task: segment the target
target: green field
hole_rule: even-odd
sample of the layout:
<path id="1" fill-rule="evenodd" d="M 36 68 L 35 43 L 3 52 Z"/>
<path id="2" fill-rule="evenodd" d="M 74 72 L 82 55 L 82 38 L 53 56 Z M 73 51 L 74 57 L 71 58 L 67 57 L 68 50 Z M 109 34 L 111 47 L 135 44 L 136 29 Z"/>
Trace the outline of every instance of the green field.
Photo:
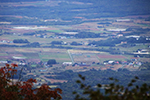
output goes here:
<path id="1" fill-rule="evenodd" d="M 50 59 L 54 59 L 58 62 L 61 62 L 70 61 L 70 59 L 67 53 L 52 53 L 48 52 L 50 53 L 39 54 L 40 59 L 43 61 L 48 61 Z"/>
<path id="2" fill-rule="evenodd" d="M 60 33 L 64 32 L 65 31 L 59 30 L 48 30 L 49 32 Z"/>

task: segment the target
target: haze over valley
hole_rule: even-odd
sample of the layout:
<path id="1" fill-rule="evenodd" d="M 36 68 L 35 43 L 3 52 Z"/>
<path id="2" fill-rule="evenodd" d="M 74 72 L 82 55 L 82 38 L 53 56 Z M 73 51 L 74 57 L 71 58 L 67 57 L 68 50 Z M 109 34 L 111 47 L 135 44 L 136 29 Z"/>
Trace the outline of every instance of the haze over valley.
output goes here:
<path id="1" fill-rule="evenodd" d="M 138 85 L 145 83 L 150 84 L 150 10 L 150 0 L 1 0 L 0 3 L 0 66 L 3 67 L 7 63 L 14 63 L 19 65 L 18 69 L 20 72 L 23 67 L 22 76 L 25 80 L 32 78 L 37 80 L 35 87 L 40 86 L 45 83 L 52 87 L 52 88 L 59 87 L 63 90 L 63 95 L 62 93 L 63 100 L 71 100 L 75 97 L 72 95 L 72 90 L 79 90 L 79 86 L 75 82 L 78 78 L 78 74 L 81 74 L 86 77 L 86 82 L 92 86 L 98 83 L 105 84 L 110 83 L 109 77 L 113 77 L 120 80 L 119 84 L 126 85 L 135 76 L 139 77 Z M 14 76 L 17 80 L 18 75 Z"/>

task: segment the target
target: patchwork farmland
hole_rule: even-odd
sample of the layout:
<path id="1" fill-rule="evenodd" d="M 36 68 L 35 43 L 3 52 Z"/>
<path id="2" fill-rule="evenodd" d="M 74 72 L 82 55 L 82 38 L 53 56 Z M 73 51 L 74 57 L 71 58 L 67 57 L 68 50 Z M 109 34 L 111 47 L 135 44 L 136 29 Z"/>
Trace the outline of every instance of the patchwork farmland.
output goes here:
<path id="1" fill-rule="evenodd" d="M 73 50 L 61 49 L 43 48 L 13 48 L 9 49 L 4 47 L 5 48 L 1 48 L 0 59 L 1 60 L 6 60 L 11 59 L 12 61 L 15 60 L 26 60 L 27 64 L 28 62 L 32 62 L 39 63 L 41 61 L 46 62 L 50 59 L 54 59 L 58 62 L 56 63 L 62 64 L 64 62 L 71 62 L 81 64 L 81 63 L 85 65 L 92 65 L 92 63 L 103 63 L 103 61 L 108 60 L 119 60 L 126 61 L 124 60 L 129 59 L 131 58 L 121 55 L 112 55 L 105 52 L 94 51 L 78 50 Z"/>
<path id="2" fill-rule="evenodd" d="M 125 68 L 132 71 L 141 70 L 141 62 L 150 62 L 150 58 L 134 57 L 133 53 L 140 49 L 148 49 L 149 53 L 149 44 L 139 44 L 129 44 L 124 40 L 118 43 L 111 47 L 108 44 L 109 40 L 113 40 L 123 38 L 127 39 L 126 36 L 131 35 L 138 35 L 139 37 L 150 36 L 149 28 L 150 22 L 145 19 L 149 19 L 150 15 L 142 15 L 119 17 L 95 17 L 89 18 L 81 14 L 72 16 L 73 20 L 67 15 L 64 16 L 69 17 L 68 21 L 64 18 L 55 18 L 55 16 L 48 18 L 43 18 L 31 17 L 22 15 L 18 16 L 12 15 L 0 15 L 0 18 L 12 18 L 12 22 L 8 20 L 0 22 L 0 63 L 2 67 L 6 62 L 19 64 L 19 66 L 24 66 L 24 73 L 26 78 L 32 77 L 36 78 L 39 82 L 44 83 L 50 82 L 55 83 L 59 82 L 61 83 L 68 82 L 68 80 L 58 79 L 53 79 L 57 72 L 58 73 L 63 72 L 67 70 L 72 70 L 73 72 L 77 72 L 93 70 L 108 70 L 110 69 L 115 71 Z M 61 1 L 50 1 L 46 3 L 42 2 L 36 2 L 8 3 L 9 7 L 24 7 L 29 6 L 38 7 L 40 6 L 45 7 L 49 6 L 51 7 L 60 6 Z M 16 39 L 28 40 L 30 43 L 14 43 L 13 40 L 18 40 Z M 91 5 L 87 3 L 76 2 L 72 2 L 71 4 L 86 6 Z M 56 64 L 48 65 L 47 66 L 47 62 L 52 59 L 56 60 Z M 69 12 L 75 11 L 76 10 L 80 12 L 89 9 L 71 9 Z M 1 6 L 6 7 L 7 3 L 2 3 Z M 39 44 L 35 47 L 34 43 Z M 107 43 L 103 42 L 103 41 L 107 40 Z M 53 41 L 57 44 L 52 44 Z M 56 10 L 61 11 L 60 8 Z M 25 11 L 24 8 L 21 10 Z M 102 41 L 103 45 L 100 44 Z M 92 17 L 94 15 L 91 13 Z M 25 25 L 21 24 L 24 23 Z M 43 13 L 43 11 L 40 12 Z"/>

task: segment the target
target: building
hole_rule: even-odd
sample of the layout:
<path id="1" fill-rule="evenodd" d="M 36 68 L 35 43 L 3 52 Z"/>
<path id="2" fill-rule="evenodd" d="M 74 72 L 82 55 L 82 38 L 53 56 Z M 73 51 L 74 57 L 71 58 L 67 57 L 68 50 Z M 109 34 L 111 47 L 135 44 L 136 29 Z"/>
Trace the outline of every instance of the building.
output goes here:
<path id="1" fill-rule="evenodd" d="M 72 62 L 63 62 L 63 65 L 72 65 Z"/>

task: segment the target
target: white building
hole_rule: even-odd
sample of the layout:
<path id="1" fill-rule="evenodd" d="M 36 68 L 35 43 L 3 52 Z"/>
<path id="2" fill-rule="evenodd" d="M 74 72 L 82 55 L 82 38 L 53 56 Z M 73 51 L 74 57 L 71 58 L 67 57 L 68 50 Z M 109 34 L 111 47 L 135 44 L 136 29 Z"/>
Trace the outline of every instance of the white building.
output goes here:
<path id="1" fill-rule="evenodd" d="M 63 65 L 72 65 L 72 62 L 63 62 Z"/>

